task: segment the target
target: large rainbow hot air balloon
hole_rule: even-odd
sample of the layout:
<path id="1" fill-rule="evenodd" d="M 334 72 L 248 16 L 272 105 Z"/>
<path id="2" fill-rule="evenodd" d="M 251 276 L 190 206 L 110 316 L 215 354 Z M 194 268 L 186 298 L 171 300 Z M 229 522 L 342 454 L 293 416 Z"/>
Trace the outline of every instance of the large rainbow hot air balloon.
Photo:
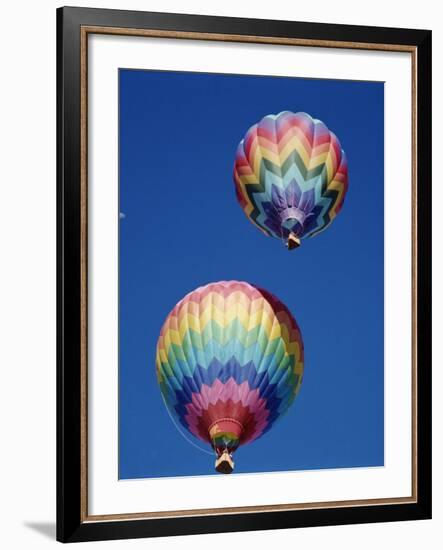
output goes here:
<path id="1" fill-rule="evenodd" d="M 248 218 L 267 235 L 284 240 L 289 249 L 299 246 L 302 238 L 313 236 L 325 229 L 341 210 L 348 187 L 348 170 L 346 157 L 336 136 L 320 121 L 303 112 L 294 113 L 285 111 L 275 115 L 268 115 L 249 129 L 237 149 L 234 168 L 234 179 L 238 201 Z"/>
<path id="2" fill-rule="evenodd" d="M 217 472 L 230 473 L 233 468 L 232 454 L 237 448 L 262 436 L 291 405 L 301 385 L 303 373 L 303 342 L 297 323 L 285 305 L 269 292 L 245 282 L 221 281 L 198 288 L 187 295 L 173 308 L 162 327 L 157 346 L 156 365 L 158 382 L 167 407 L 172 415 L 194 436 L 207 443 L 215 450 Z"/>

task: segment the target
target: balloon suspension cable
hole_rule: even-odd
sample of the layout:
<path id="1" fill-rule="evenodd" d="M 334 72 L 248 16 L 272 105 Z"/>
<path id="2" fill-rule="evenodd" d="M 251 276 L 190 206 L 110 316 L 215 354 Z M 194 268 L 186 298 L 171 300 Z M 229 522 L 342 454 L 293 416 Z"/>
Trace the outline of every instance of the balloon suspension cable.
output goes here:
<path id="1" fill-rule="evenodd" d="M 185 433 L 182 431 L 172 415 L 169 410 L 169 408 L 163 395 L 162 393 L 161 395 L 163 400 L 168 414 L 172 422 L 176 429 L 185 440 L 190 444 L 202 452 L 211 455 L 209 456 L 213 456 L 213 453 L 201 447 L 193 441 L 187 437 Z"/>
<path id="2" fill-rule="evenodd" d="M 295 247 L 290 246 L 290 238 L 285 238 L 283 234 L 283 226 L 281 222 L 280 227 L 280 237 L 282 242 L 284 246 L 290 250 Z M 278 218 L 279 217 L 280 219 L 280 213 L 272 202 L 270 204 L 274 210 Z M 299 240 L 298 236 L 295 237 Z M 300 244 L 296 245 L 299 246 L 299 245 Z"/>
<path id="3" fill-rule="evenodd" d="M 284 235 L 283 237 L 283 232 L 281 226 L 280 229 L 280 234 L 282 242 L 285 247 L 287 247 L 287 239 L 285 239 Z"/>
<path id="4" fill-rule="evenodd" d="M 289 250 L 291 250 L 296 247 L 300 246 L 300 238 L 295 234 L 291 232 L 290 232 L 288 237 L 285 238 L 283 235 L 282 226 L 280 226 L 280 234 L 283 245 Z"/>

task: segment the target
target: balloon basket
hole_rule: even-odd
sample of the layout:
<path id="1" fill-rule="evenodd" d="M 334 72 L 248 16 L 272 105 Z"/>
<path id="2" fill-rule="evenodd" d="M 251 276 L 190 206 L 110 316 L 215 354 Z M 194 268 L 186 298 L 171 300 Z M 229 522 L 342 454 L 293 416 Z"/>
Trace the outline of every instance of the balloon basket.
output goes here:
<path id="1" fill-rule="evenodd" d="M 225 474 L 231 474 L 234 469 L 234 462 L 230 454 L 226 450 L 215 460 L 215 468 L 217 472 Z"/>
<path id="2" fill-rule="evenodd" d="M 292 250 L 299 247 L 301 244 L 300 238 L 295 235 L 292 232 L 288 237 L 287 242 L 287 246 L 288 250 Z"/>

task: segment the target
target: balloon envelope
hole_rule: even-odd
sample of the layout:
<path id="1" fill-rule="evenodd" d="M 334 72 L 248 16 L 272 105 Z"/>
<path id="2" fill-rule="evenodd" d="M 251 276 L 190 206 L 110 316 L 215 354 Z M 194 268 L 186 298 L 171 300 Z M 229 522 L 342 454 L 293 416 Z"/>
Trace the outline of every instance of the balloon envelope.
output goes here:
<path id="1" fill-rule="evenodd" d="M 227 450 L 230 454 L 239 446 L 250 442 L 263 435 L 288 408 L 299 390 L 303 374 L 303 345 L 300 331 L 295 320 L 284 304 L 268 292 L 245 282 L 221 281 L 198 288 L 183 298 L 172 310 L 162 327 L 157 346 L 156 366 L 158 382 L 167 407 L 171 413 L 191 434 L 212 446 L 218 455 Z"/>
<path id="2" fill-rule="evenodd" d="M 320 121 L 303 112 L 295 113 L 285 111 L 275 115 L 268 115 L 250 128 L 238 146 L 234 166 L 234 177 L 237 198 L 248 219 L 267 235 L 285 240 L 291 249 L 291 241 L 300 244 L 300 239 L 314 235 L 324 230 L 338 214 L 342 207 L 348 186 L 348 172 L 346 156 L 336 136 Z"/>

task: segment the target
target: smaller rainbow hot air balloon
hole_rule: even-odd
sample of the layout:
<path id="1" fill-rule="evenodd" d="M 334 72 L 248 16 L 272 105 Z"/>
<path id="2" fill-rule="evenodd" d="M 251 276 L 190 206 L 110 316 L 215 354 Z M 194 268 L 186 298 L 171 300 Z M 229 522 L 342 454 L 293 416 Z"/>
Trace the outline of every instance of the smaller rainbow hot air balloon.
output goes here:
<path id="1" fill-rule="evenodd" d="M 303 238 L 314 236 L 325 229 L 341 210 L 348 187 L 348 170 L 346 156 L 336 136 L 320 121 L 303 112 L 294 113 L 285 111 L 275 115 L 268 115 L 250 128 L 238 146 L 234 166 L 234 178 L 237 198 L 247 217 L 266 235 L 285 240 L 288 249 L 298 248 Z"/>
<path id="2" fill-rule="evenodd" d="M 290 406 L 299 391 L 303 374 L 303 342 L 297 323 L 285 305 L 269 292 L 246 282 L 222 281 L 198 288 L 184 297 L 173 309 L 166 319 L 158 339 L 156 361 L 157 379 L 168 410 L 192 435 L 213 447 L 216 454 L 216 470 L 222 473 L 231 473 L 234 467 L 232 455 L 237 448 L 261 437 Z"/>

